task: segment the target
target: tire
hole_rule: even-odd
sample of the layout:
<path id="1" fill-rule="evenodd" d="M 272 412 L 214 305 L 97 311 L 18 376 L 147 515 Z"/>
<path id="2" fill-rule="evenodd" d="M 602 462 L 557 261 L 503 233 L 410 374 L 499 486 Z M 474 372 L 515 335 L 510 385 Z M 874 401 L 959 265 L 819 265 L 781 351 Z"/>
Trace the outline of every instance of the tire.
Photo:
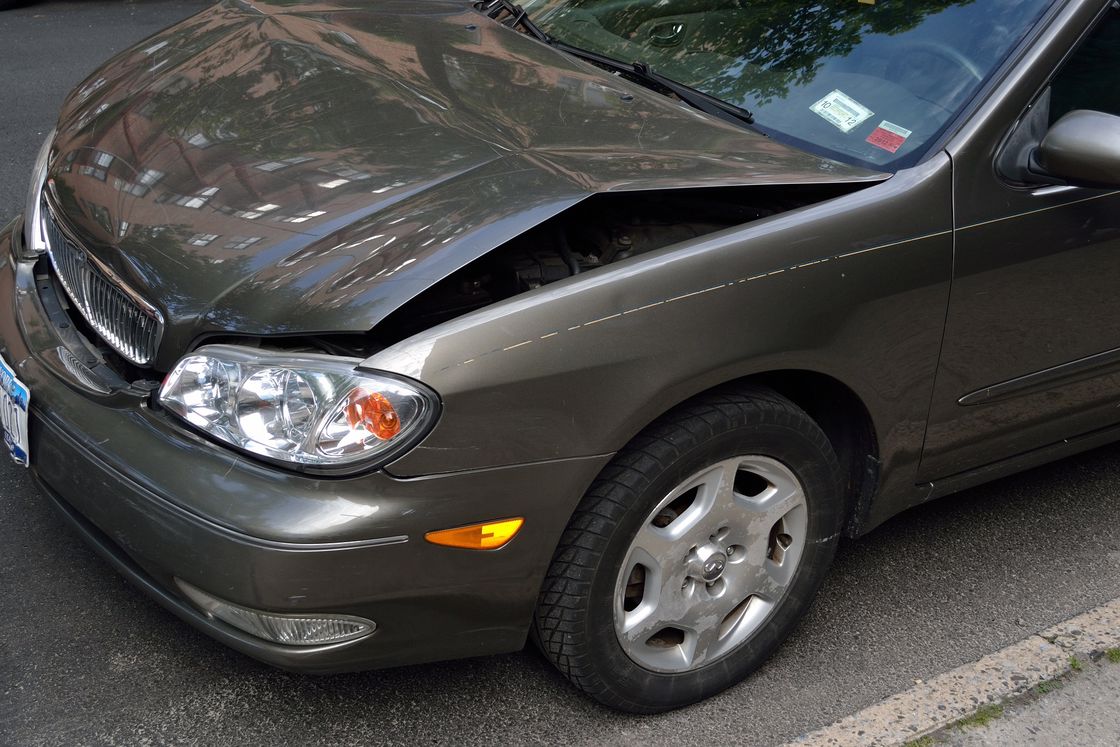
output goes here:
<path id="1" fill-rule="evenodd" d="M 764 662 L 785 639 L 808 610 L 834 556 L 846 510 L 837 457 L 825 434 L 805 412 L 770 389 L 740 387 L 715 391 L 686 403 L 656 421 L 619 452 L 589 489 L 566 528 L 543 583 L 534 620 L 534 635 L 546 656 L 577 688 L 609 707 L 636 713 L 655 713 L 688 705 L 735 685 Z"/>

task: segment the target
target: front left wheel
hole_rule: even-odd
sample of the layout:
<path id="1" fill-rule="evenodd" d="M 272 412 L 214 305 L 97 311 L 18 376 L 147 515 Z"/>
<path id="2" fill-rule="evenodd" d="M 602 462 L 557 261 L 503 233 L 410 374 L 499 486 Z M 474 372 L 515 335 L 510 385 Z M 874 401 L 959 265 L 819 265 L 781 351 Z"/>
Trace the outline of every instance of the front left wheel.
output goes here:
<path id="1" fill-rule="evenodd" d="M 685 404 L 650 426 L 619 453 L 591 487 L 567 527 L 544 582 L 534 622 L 535 635 L 546 655 L 577 687 L 606 705 L 633 712 L 651 713 L 687 705 L 733 685 L 759 666 L 792 630 L 807 610 L 831 561 L 845 512 L 836 454 L 818 425 L 791 401 L 765 388 L 741 388 L 712 393 Z"/>

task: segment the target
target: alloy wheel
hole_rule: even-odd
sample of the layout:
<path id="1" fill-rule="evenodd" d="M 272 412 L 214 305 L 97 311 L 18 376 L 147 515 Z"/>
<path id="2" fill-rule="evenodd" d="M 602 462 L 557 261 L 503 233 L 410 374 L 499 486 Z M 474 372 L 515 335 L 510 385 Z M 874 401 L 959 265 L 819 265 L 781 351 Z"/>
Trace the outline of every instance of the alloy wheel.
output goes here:
<path id="1" fill-rule="evenodd" d="M 805 545 L 808 515 L 804 490 L 795 475 L 780 462 L 757 454 L 726 459 L 695 473 L 663 497 L 638 530 L 626 554 L 615 588 L 615 631 L 622 649 L 636 664 L 656 672 L 677 673 L 695 670 L 732 652 L 762 628 L 792 583 Z"/>

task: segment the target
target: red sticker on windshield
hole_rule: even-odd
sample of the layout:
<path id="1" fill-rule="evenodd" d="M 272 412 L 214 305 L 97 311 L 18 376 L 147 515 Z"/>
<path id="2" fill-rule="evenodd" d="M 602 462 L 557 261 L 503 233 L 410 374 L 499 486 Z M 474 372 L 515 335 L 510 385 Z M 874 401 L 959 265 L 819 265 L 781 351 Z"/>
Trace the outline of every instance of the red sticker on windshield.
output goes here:
<path id="1" fill-rule="evenodd" d="M 895 154 L 913 132 L 885 120 L 883 120 L 875 130 L 866 138 L 866 142 Z"/>

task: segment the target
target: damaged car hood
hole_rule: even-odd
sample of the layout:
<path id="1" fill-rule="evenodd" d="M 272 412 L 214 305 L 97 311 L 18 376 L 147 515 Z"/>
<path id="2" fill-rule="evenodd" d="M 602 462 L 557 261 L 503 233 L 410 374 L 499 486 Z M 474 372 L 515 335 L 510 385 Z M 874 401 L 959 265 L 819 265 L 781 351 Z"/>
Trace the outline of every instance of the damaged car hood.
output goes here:
<path id="1" fill-rule="evenodd" d="M 166 365 L 202 335 L 227 331 L 256 335 L 365 331 L 434 282 L 595 192 L 689 187 L 857 182 L 887 178 L 796 150 L 743 128 L 709 117 L 660 94 L 641 89 L 497 23 L 459 2 L 345 4 L 229 3 L 212 8 L 116 57 L 72 94 L 61 117 L 48 183 L 49 201 L 76 238 L 163 311 L 167 326 L 158 363 Z"/>

